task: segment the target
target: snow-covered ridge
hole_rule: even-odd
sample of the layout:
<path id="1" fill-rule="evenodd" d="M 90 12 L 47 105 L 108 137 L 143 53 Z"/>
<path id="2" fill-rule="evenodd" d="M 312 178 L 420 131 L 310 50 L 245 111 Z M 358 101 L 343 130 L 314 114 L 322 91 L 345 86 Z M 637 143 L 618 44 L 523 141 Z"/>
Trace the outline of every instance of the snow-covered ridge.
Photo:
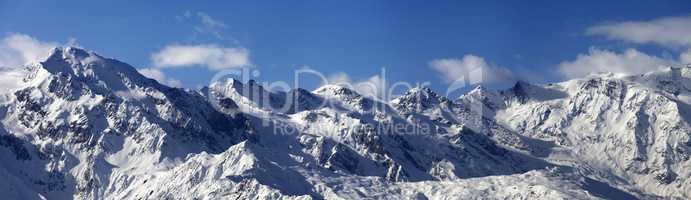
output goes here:
<path id="1" fill-rule="evenodd" d="M 130 65 L 82 49 L 69 47 L 54 49 L 46 60 L 11 72 L 20 82 L 0 94 L 0 175 L 0 193 L 15 199 L 284 199 L 430 199 L 454 198 L 497 199 L 618 199 L 691 198 L 691 160 L 691 120 L 691 68 L 675 68 L 634 76 L 616 77 L 603 74 L 546 85 L 518 82 L 514 87 L 498 91 L 479 87 L 455 100 L 437 94 L 429 88 L 414 88 L 391 102 L 374 100 L 343 87 L 328 84 L 312 92 L 300 89 L 283 92 L 268 91 L 255 81 L 221 80 L 197 92 L 167 87 L 141 75 Z"/>

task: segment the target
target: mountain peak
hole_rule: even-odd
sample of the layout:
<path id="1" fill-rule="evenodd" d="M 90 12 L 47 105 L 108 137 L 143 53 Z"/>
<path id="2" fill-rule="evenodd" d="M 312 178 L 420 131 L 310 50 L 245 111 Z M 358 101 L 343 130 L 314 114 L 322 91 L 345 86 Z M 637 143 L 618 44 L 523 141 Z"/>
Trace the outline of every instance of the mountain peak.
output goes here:
<path id="1" fill-rule="evenodd" d="M 413 88 L 408 91 L 403 95 L 397 98 L 392 100 L 391 103 L 396 109 L 406 111 L 411 111 L 410 108 L 413 108 L 417 110 L 424 110 L 438 105 L 443 102 L 448 102 L 445 97 L 440 96 L 431 89 L 427 87 L 419 86 Z"/>
<path id="2" fill-rule="evenodd" d="M 423 86 L 417 86 L 412 88 L 405 93 L 410 94 L 422 94 L 430 96 L 440 96 L 435 92 L 431 89 L 431 88 Z"/>
<path id="3" fill-rule="evenodd" d="M 47 62 L 53 60 L 65 60 L 80 61 L 92 56 L 94 56 L 101 57 L 94 53 L 77 47 L 56 47 L 51 50 L 51 51 L 45 62 Z"/>
<path id="4" fill-rule="evenodd" d="M 489 91 L 486 87 L 480 84 L 476 86 L 474 88 L 465 94 L 466 95 L 477 94 L 481 94 L 485 93 Z M 459 97 L 460 98 L 463 96 Z"/>
<path id="5" fill-rule="evenodd" d="M 57 47 L 52 49 L 49 55 L 44 61 L 40 62 L 40 68 L 44 69 L 47 73 L 58 77 L 50 78 L 60 80 L 61 84 L 73 85 L 69 87 L 78 87 L 72 84 L 86 85 L 90 88 L 100 91 L 114 90 L 115 91 L 126 90 L 135 86 L 151 85 L 154 81 L 145 77 L 138 72 L 135 68 L 128 64 L 117 60 L 103 57 L 91 51 L 75 47 Z M 60 77 L 71 77 L 66 79 Z"/>
<path id="6" fill-rule="evenodd" d="M 212 83 L 212 87 L 213 85 L 217 85 L 225 87 L 239 88 L 243 86 L 244 85 L 240 80 L 233 78 L 228 78 L 217 82 Z"/>
<path id="7" fill-rule="evenodd" d="M 523 96 L 527 95 L 528 89 L 529 91 L 532 86 L 533 88 L 532 84 L 529 83 L 524 81 L 517 81 L 514 85 L 510 90 L 513 91 L 514 95 L 519 96 Z"/>
<path id="8" fill-rule="evenodd" d="M 458 97 L 459 100 L 467 99 L 469 98 L 482 99 L 489 98 L 487 97 L 493 98 L 498 95 L 493 91 L 481 85 L 477 85 L 475 88 L 465 94 Z"/>
<path id="9" fill-rule="evenodd" d="M 429 87 L 421 86 L 417 86 L 407 91 L 402 97 L 405 97 L 409 99 L 409 100 L 416 99 L 421 101 L 436 102 L 444 101 L 446 97 L 441 96 L 439 95 Z"/>
<path id="10" fill-rule="evenodd" d="M 47 70 L 52 73 L 65 72 L 72 73 L 76 73 L 84 70 L 87 68 L 92 68 L 96 66 L 108 66 L 112 67 L 114 64 L 104 64 L 108 59 L 104 58 L 96 53 L 79 48 L 75 47 L 56 47 L 51 50 L 49 55 L 45 61 L 41 62 L 42 66 Z M 125 64 L 118 61 L 117 65 Z M 127 66 L 131 68 L 131 66 Z"/>
<path id="11" fill-rule="evenodd" d="M 225 90 L 233 89 L 236 92 L 241 93 L 245 91 L 251 92 L 255 91 L 260 92 L 268 92 L 270 91 L 265 91 L 264 87 L 256 81 L 252 79 L 248 80 L 245 83 L 241 80 L 234 78 L 228 78 L 212 83 L 212 87 L 220 87 Z"/>
<path id="12" fill-rule="evenodd" d="M 500 109 L 504 107 L 503 97 L 496 91 L 488 88 L 481 85 L 477 85 L 474 89 L 463 95 L 458 98 L 457 101 L 462 102 L 466 104 L 470 104 L 478 102 L 485 106 L 491 110 L 495 110 Z"/>
<path id="13" fill-rule="evenodd" d="M 314 92 L 314 93 L 319 95 L 332 97 L 333 96 L 355 97 L 357 97 L 361 96 L 359 93 L 354 90 L 341 85 L 330 84 L 319 87 Z"/>

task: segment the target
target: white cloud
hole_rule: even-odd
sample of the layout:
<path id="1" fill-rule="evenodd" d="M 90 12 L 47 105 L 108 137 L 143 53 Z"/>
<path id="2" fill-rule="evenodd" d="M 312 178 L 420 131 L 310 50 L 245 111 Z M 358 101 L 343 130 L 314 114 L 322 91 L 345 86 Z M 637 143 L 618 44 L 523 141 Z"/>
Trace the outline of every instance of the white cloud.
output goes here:
<path id="1" fill-rule="evenodd" d="M 681 64 L 691 64 L 691 49 L 688 50 L 680 54 L 680 59 L 679 57 Z"/>
<path id="2" fill-rule="evenodd" d="M 178 79 L 167 78 L 167 76 L 161 70 L 153 68 L 145 68 L 141 69 L 138 69 L 138 72 L 143 75 L 147 77 L 155 80 L 162 84 L 163 84 L 174 87 L 181 87 L 182 85 L 181 81 L 177 80 Z"/>
<path id="3" fill-rule="evenodd" d="M 16 67 L 31 62 L 39 61 L 47 57 L 51 49 L 59 45 L 58 43 L 52 42 L 43 42 L 24 34 L 18 33 L 14 33 L 7 36 L 0 41 L 0 67 Z"/>
<path id="4" fill-rule="evenodd" d="M 153 54 L 151 58 L 155 67 L 181 67 L 202 66 L 206 66 L 210 69 L 217 70 L 232 68 L 251 67 L 251 63 L 249 59 L 249 50 L 242 48 L 228 48 L 222 47 L 212 44 L 208 44 L 204 45 L 171 45 L 167 46 L 159 52 Z"/>
<path id="5" fill-rule="evenodd" d="M 455 58 L 437 59 L 430 62 L 429 66 L 433 69 L 439 72 L 444 81 L 449 83 L 462 81 L 463 82 L 467 81 L 471 84 L 484 83 L 490 84 L 491 83 L 513 82 L 515 78 L 513 74 L 509 69 L 493 65 L 486 62 L 484 58 L 470 54 L 464 56 L 461 59 Z"/>
<path id="6" fill-rule="evenodd" d="M 606 24 L 599 25 L 588 28 L 586 32 L 587 35 L 602 35 L 608 38 L 642 44 L 647 43 L 652 43 L 670 47 L 691 47 L 691 20 L 691 16 L 685 17 L 669 17 L 661 18 L 649 21 L 630 21 Z"/>
<path id="7" fill-rule="evenodd" d="M 607 50 L 591 48 L 587 54 L 580 54 L 574 61 L 566 61 L 559 64 L 559 69 L 562 74 L 569 78 L 573 78 L 582 77 L 592 73 L 609 72 L 619 75 L 625 75 L 640 74 L 659 69 L 672 65 L 678 65 L 677 61 L 671 60 L 649 55 L 634 49 L 628 49 L 623 52 L 619 53 Z"/>

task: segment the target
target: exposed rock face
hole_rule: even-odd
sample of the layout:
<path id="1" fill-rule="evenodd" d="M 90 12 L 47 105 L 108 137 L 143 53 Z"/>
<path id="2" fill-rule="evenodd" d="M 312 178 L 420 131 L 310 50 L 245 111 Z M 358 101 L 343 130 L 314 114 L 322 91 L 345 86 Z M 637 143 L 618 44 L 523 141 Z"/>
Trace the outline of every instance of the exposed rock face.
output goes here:
<path id="1" fill-rule="evenodd" d="M 167 87 L 143 76 L 127 64 L 76 48 L 57 48 L 46 61 L 23 68 L 26 75 L 17 89 L 0 94 L 0 180 L 0 193 L 15 199 L 341 199 L 368 198 L 399 199 L 472 198 L 513 199 L 690 198 L 691 142 L 689 121 L 691 117 L 691 68 L 676 69 L 623 78 L 601 75 L 549 85 L 538 85 L 522 82 L 507 90 L 495 91 L 480 87 L 455 100 L 438 95 L 428 88 L 415 88 L 391 102 L 383 102 L 365 97 L 350 89 L 332 85 L 325 86 L 313 92 L 297 89 L 286 92 L 270 92 L 254 81 L 221 80 L 197 92 Z"/>

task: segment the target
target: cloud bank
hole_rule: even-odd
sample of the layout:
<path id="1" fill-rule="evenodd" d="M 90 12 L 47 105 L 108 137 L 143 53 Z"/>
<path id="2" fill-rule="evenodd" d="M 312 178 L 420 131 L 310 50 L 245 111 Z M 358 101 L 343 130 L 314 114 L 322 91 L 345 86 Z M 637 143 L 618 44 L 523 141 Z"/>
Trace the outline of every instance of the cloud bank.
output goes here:
<path id="1" fill-rule="evenodd" d="M 487 63 L 484 58 L 472 54 L 468 54 L 459 59 L 460 58 L 451 58 L 437 59 L 430 62 L 429 66 L 436 71 L 437 71 L 444 81 L 448 83 L 463 81 L 472 84 L 486 83 L 485 84 L 501 83 L 509 81 L 511 82 L 516 80 L 511 70 Z"/>
<path id="2" fill-rule="evenodd" d="M 652 43 L 668 47 L 691 47 L 691 20 L 691 16 L 686 16 L 684 17 L 667 17 L 656 19 L 649 21 L 630 21 L 604 24 L 591 27 L 586 30 L 586 35 L 599 35 L 607 37 L 608 39 L 621 40 L 639 44 Z"/>
<path id="3" fill-rule="evenodd" d="M 670 66 L 679 65 L 677 61 L 670 59 L 666 59 L 646 54 L 635 49 L 628 49 L 620 53 L 612 51 L 594 48 L 591 48 L 587 54 L 579 54 L 576 59 L 571 61 L 565 61 L 559 64 L 559 69 L 562 74 L 569 78 L 576 78 L 585 76 L 592 73 L 611 72 L 617 75 L 627 75 L 640 74 Z"/>

